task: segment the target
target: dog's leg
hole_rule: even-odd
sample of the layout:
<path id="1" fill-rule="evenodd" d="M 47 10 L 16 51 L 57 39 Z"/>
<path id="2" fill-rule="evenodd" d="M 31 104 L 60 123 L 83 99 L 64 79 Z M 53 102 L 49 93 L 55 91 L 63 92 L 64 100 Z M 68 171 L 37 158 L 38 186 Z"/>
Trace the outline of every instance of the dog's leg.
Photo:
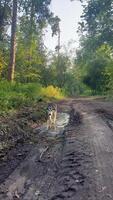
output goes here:
<path id="1" fill-rule="evenodd" d="M 52 121 L 50 117 L 47 121 L 47 129 L 50 129 L 52 126 Z"/>
<path id="2" fill-rule="evenodd" d="M 54 115 L 53 118 L 54 129 L 56 130 L 56 111 L 52 114 Z"/>
<path id="3" fill-rule="evenodd" d="M 49 123 L 47 119 L 47 131 L 49 128 Z"/>
<path id="4" fill-rule="evenodd" d="M 49 130 L 50 126 L 50 120 L 48 118 L 47 123 L 47 130 Z"/>

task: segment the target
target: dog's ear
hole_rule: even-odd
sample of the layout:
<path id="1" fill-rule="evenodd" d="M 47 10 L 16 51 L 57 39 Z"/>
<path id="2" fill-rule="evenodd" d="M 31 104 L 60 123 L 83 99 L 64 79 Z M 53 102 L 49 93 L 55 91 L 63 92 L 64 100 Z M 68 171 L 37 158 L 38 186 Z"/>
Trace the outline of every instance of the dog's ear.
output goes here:
<path id="1" fill-rule="evenodd" d="M 47 108 L 50 108 L 52 106 L 51 103 L 48 103 Z"/>

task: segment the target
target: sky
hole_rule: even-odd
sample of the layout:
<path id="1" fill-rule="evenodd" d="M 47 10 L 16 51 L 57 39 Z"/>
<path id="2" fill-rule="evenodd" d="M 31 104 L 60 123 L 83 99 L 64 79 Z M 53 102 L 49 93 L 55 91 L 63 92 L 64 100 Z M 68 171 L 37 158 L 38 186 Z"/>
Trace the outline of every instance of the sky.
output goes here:
<path id="1" fill-rule="evenodd" d="M 66 45 L 70 40 L 74 40 L 75 41 L 74 45 L 76 49 L 79 45 L 79 37 L 77 32 L 78 24 L 79 20 L 80 22 L 80 17 L 82 13 L 82 7 L 80 2 L 76 0 L 72 2 L 69 0 L 52 0 L 50 7 L 52 11 L 56 15 L 61 19 L 60 25 L 61 33 L 61 45 L 65 44 Z M 56 35 L 53 39 L 53 37 L 51 37 L 51 31 L 50 27 L 46 30 L 46 34 L 44 40 L 45 44 L 49 50 L 54 50 L 54 49 L 57 44 L 57 39 Z"/>

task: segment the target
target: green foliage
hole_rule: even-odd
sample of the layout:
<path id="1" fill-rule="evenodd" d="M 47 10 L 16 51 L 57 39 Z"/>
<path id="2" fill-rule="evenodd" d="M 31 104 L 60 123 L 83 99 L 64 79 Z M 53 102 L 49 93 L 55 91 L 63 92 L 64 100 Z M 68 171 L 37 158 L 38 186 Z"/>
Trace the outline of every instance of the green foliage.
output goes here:
<path id="1" fill-rule="evenodd" d="M 2 53 L 0 51 L 0 74 L 1 74 L 3 67 L 4 63 L 4 59 Z"/>
<path id="2" fill-rule="evenodd" d="M 10 110 L 14 109 L 18 109 L 22 106 L 26 106 L 33 103 L 34 102 L 40 97 L 41 87 L 39 84 L 35 83 L 24 84 L 16 83 L 12 83 L 12 84 L 6 81 L 2 81 L 1 83 L 0 81 L 0 108 L 1 112 L 8 112 Z"/>
<path id="3" fill-rule="evenodd" d="M 112 37 L 113 33 L 112 2 L 112 0 L 98 0 L 94 1 L 90 0 L 84 0 L 80 2 L 84 3 L 83 4 L 83 13 L 81 17 L 81 21 L 79 25 L 79 30 L 81 34 L 81 39 L 80 41 L 81 47 L 77 52 L 77 57 L 75 62 L 79 67 L 81 71 L 81 75 L 82 81 L 85 84 L 92 90 L 92 94 L 106 94 L 113 89 L 113 72 L 112 74 L 113 68 L 112 70 L 113 62 L 113 39 Z"/>
<path id="4" fill-rule="evenodd" d="M 20 108 L 24 106 L 31 106 L 34 104 L 38 104 L 38 101 L 47 101 L 54 98 L 55 99 L 62 99 L 64 96 L 60 88 L 51 86 L 46 87 L 42 87 L 40 84 L 36 83 L 29 83 L 25 84 L 19 83 L 10 83 L 6 81 L 1 81 L 0 84 L 0 114 L 3 113 L 7 113 L 10 111 L 18 110 Z"/>
<path id="5" fill-rule="evenodd" d="M 3 41 L 7 35 L 6 33 L 9 25 L 10 25 L 11 15 L 11 0 L 1 0 L 0 3 L 0 41 Z"/>
<path id="6" fill-rule="evenodd" d="M 75 96 L 80 94 L 81 87 L 79 82 L 76 77 L 72 72 L 69 72 L 65 74 L 65 82 L 63 86 L 63 89 L 66 95 L 69 96 Z"/>
<path id="7" fill-rule="evenodd" d="M 85 84 L 92 89 L 94 95 L 95 94 L 100 94 L 105 93 L 110 89 L 109 85 L 111 78 L 112 80 L 112 75 L 110 71 L 111 68 L 113 64 L 112 53 L 112 49 L 109 45 L 105 45 L 105 44 L 101 46 L 95 51 L 97 52 L 92 53 L 91 57 L 86 57 L 85 63 L 84 61 L 83 63 L 84 59 L 81 61 L 81 65 L 85 64 L 83 65 L 85 66 L 81 66 L 84 68 L 83 79 L 84 84 Z M 79 61 L 80 63 L 80 60 Z"/>
<path id="8" fill-rule="evenodd" d="M 84 6 L 84 0 L 83 3 L 83 15 L 80 17 L 82 18 L 82 22 L 80 24 L 80 30 L 82 29 L 83 34 L 84 33 L 88 33 L 91 37 L 96 38 L 96 39 L 100 44 L 101 45 L 105 42 L 106 42 L 110 45 L 113 45 L 113 41 L 112 37 L 113 33 L 113 26 L 112 9 L 112 0 L 99 0 L 91 1 L 93 0 L 88 0 Z"/>
<path id="9" fill-rule="evenodd" d="M 61 52 L 58 58 L 56 55 L 54 55 L 52 56 L 50 65 L 47 67 L 43 68 L 43 69 L 41 72 L 41 84 L 46 86 L 47 87 L 48 85 L 52 85 L 55 87 L 62 88 L 62 92 L 63 90 L 65 95 L 66 94 L 68 96 L 74 96 L 79 95 L 84 92 L 84 87 L 80 77 L 78 68 L 73 69 L 74 67 L 72 63 L 71 62 L 70 58 L 67 54 L 63 53 L 62 55 Z"/>
<path id="10" fill-rule="evenodd" d="M 18 45 L 16 57 L 16 80 L 22 82 L 26 83 L 29 82 L 34 82 L 39 81 L 40 77 L 40 71 L 45 64 L 46 60 L 46 53 L 44 48 L 43 47 L 42 43 L 42 38 L 40 30 L 38 32 L 34 32 L 33 30 L 32 35 L 30 31 L 31 25 L 29 19 L 22 17 L 20 27 L 18 27 Z"/>
<path id="11" fill-rule="evenodd" d="M 57 35 L 59 28 L 59 18 L 54 16 L 49 7 L 51 0 L 48 1 L 44 0 L 33 0 L 35 1 L 27 0 L 20 0 L 18 3 L 18 7 L 21 12 L 18 22 L 17 35 L 16 67 L 15 80 L 17 83 L 11 85 L 6 82 L 1 82 L 0 91 L 0 96 L 1 110 L 16 109 L 31 102 L 37 101 L 40 97 L 44 98 L 53 97 L 60 98 L 63 96 L 62 91 L 69 96 L 99 94 L 103 94 L 107 93 L 113 89 L 113 39 L 112 37 L 113 33 L 112 0 L 98 0 L 94 1 L 90 0 L 80 0 L 84 5 L 82 19 L 79 27 L 81 32 L 80 47 L 77 51 L 74 64 L 71 59 L 71 55 L 74 51 L 69 52 L 69 48 L 64 50 L 64 53 L 59 52 L 59 55 L 53 54 L 50 59 L 48 59 L 49 55 L 44 46 L 43 35 L 43 31 L 49 23 L 52 29 L 52 35 Z M 9 59 L 9 38 L 5 36 L 0 45 L 0 78 L 6 79 L 7 75 L 7 70 Z M 1 1 L 0 9 L 1 13 L 7 6 L 6 12 L 1 21 L 0 27 L 3 27 L 1 34 L 3 37 L 3 33 L 10 21 L 11 1 Z"/>
<path id="12" fill-rule="evenodd" d="M 48 55 L 46 50 L 44 46 L 43 36 L 43 29 L 49 24 L 52 29 L 52 36 L 57 35 L 59 29 L 59 25 L 60 19 L 52 13 L 49 6 L 52 0 L 47 1 L 45 0 L 40 1 L 34 0 L 35 1 L 29 0 L 26 1 L 24 0 L 18 2 L 18 10 L 22 12 L 18 19 L 17 32 L 17 44 L 15 74 L 15 81 L 18 82 L 10 86 L 9 92 L 1 89 L 1 97 L 3 101 L 4 95 L 6 100 L 1 105 L 9 109 L 16 109 L 22 105 L 29 103 L 30 100 L 33 101 L 35 100 L 35 95 L 33 99 L 33 89 L 36 82 L 41 84 L 45 88 L 41 90 L 43 91 L 43 95 L 50 97 L 57 96 L 59 99 L 62 95 L 60 89 L 61 87 L 63 92 L 64 90 L 68 95 L 72 95 L 79 94 L 82 90 L 81 91 L 82 86 L 80 86 L 80 80 L 78 80 L 77 75 L 73 74 L 72 70 L 73 66 L 72 65 L 71 60 L 67 52 L 61 53 L 58 56 L 54 54 L 51 61 L 48 65 L 47 59 Z M 0 63 L 1 69 L 0 71 L 2 78 L 6 79 L 7 75 L 7 71 L 9 60 L 9 51 L 10 47 L 8 37 L 6 40 L 7 46 L 4 41 L 1 48 L 2 50 L 0 56 Z M 28 91 L 27 88 L 27 83 L 33 83 L 32 91 L 30 91 L 30 85 L 28 84 Z M 29 90 L 32 97 L 31 99 L 29 95 Z M 9 1 L 11 4 L 8 6 L 12 6 L 12 1 Z M 35 94 L 38 98 L 39 93 L 37 95 L 35 90 Z M 8 85 L 5 81 L 4 85 Z M 3 83 L 2 85 L 1 88 L 3 88 Z"/>
<path id="13" fill-rule="evenodd" d="M 57 32 L 60 19 L 59 20 L 58 16 L 53 16 L 55 15 L 51 12 L 50 7 L 51 0 L 29 0 L 25 1 L 27 0 L 22 0 L 20 5 L 22 6 L 20 7 L 22 10 L 24 14 L 24 16 L 28 16 L 27 17 L 30 21 L 31 24 L 30 35 L 33 31 L 34 33 L 37 29 L 37 28 L 42 30 L 44 28 L 49 24 L 50 24 L 52 31 L 53 32 L 52 35 L 55 35 Z"/>

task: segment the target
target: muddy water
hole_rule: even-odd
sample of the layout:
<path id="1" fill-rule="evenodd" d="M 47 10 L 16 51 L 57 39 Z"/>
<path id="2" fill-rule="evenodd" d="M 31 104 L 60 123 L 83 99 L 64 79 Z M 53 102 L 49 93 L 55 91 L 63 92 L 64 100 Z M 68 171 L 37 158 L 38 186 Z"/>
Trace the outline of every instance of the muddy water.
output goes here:
<path id="1" fill-rule="evenodd" d="M 20 195 L 22 200 L 35 200 L 39 199 L 38 197 L 39 193 L 38 188 L 40 189 L 42 186 L 42 184 L 45 184 L 45 180 L 43 180 L 43 178 L 48 180 L 49 175 L 48 174 L 46 175 L 44 171 L 47 173 L 47 172 L 51 165 L 54 166 L 53 163 L 57 163 L 54 160 L 54 153 L 59 155 L 59 149 L 61 145 L 61 143 L 58 144 L 54 145 L 53 149 L 53 153 L 49 152 L 49 146 L 41 145 L 36 147 L 25 160 L 9 177 L 6 181 L 4 186 L 4 184 L 3 184 L 0 189 L 3 193 L 0 193 L 0 200 L 7 200 L 20 199 Z M 61 134 L 64 130 L 69 121 L 69 114 L 65 113 L 58 113 L 57 118 L 56 124 L 56 128 L 54 131 L 54 128 L 52 129 L 47 130 L 46 124 L 45 124 L 39 129 L 40 133 L 39 132 L 36 134 L 42 134 L 42 136 L 53 138 L 56 136 L 60 136 Z M 48 151 L 50 154 L 50 162 L 48 159 Z M 53 177 L 50 173 L 50 179 L 55 177 Z M 41 178 L 40 180 L 40 176 L 42 176 Z M 47 200 L 47 199 L 48 198 L 44 199 Z"/>
<path id="2" fill-rule="evenodd" d="M 47 128 L 47 124 L 45 123 L 46 124 L 42 124 L 44 125 L 40 127 L 40 134 L 46 133 L 47 135 L 51 136 L 55 136 L 63 132 L 65 127 L 66 127 L 67 124 L 68 126 L 70 116 L 69 115 L 68 113 L 65 113 L 61 112 L 63 113 L 58 113 L 57 116 L 56 127 L 52 127 L 52 128 L 48 130 Z"/>
<path id="3" fill-rule="evenodd" d="M 69 114 L 65 113 L 58 113 L 58 116 L 56 124 L 57 128 L 64 128 L 69 122 Z"/>
<path id="4" fill-rule="evenodd" d="M 113 136 L 113 132 L 111 128 L 113 122 L 109 122 L 109 126 L 99 115 L 94 113 L 94 111 L 89 110 L 89 105 L 86 105 L 83 101 L 83 104 L 74 105 L 81 110 L 83 117 L 83 122 L 78 128 L 74 126 L 70 125 L 69 129 L 65 127 L 68 123 L 70 117 L 64 113 L 58 114 L 57 119 L 57 125 L 56 130 L 47 130 L 46 124 L 41 127 L 36 133 L 40 135 L 40 129 L 42 132 L 41 136 L 39 142 L 32 150 L 28 156 L 9 177 L 1 186 L 0 191 L 0 200 L 12 200 L 16 199 L 25 200 L 109 200 L 113 200 Z M 64 136 L 59 139 L 61 131 L 66 129 Z M 44 140 L 49 137 L 53 140 Z M 58 140 L 56 140 L 56 136 L 58 136 Z M 63 104 L 63 105 L 65 109 L 65 105 Z"/>

